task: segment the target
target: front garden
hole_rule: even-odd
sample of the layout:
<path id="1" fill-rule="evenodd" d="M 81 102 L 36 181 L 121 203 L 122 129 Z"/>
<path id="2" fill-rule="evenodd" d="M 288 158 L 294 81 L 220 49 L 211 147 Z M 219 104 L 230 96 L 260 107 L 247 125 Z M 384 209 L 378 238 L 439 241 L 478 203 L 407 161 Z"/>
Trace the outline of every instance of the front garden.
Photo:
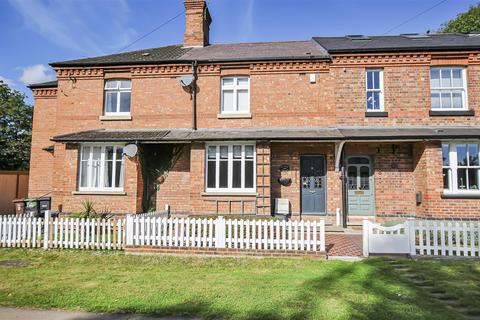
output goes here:
<path id="1" fill-rule="evenodd" d="M 370 259 L 358 262 L 324 261 L 301 259 L 209 258 L 193 257 L 151 256 L 131 256 L 113 252 L 56 250 L 0 249 L 0 305 L 8 306 L 70 309 L 92 311 L 150 313 L 168 315 L 195 315 L 205 318 L 270 319 L 438 319 L 473 318 L 480 315 L 480 261 L 436 261 L 428 260 L 414 261 L 403 259 L 392 261 L 384 259 Z"/>

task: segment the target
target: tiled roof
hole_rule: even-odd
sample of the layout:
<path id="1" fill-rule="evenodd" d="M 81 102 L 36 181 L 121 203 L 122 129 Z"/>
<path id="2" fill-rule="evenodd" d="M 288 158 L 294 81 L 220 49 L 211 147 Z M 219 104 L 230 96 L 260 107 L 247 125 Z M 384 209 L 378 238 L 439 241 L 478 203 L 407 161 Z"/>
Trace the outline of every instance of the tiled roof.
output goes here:
<path id="1" fill-rule="evenodd" d="M 156 48 L 145 49 L 109 55 L 80 59 L 57 62 L 50 63 L 51 67 L 72 66 L 84 66 L 107 65 L 143 64 L 159 63 L 179 60 L 178 58 L 190 50 L 190 48 L 184 48 L 180 45 L 172 45 Z"/>
<path id="2" fill-rule="evenodd" d="M 197 130 L 185 129 L 100 129 L 66 134 L 53 137 L 52 141 L 63 142 L 158 142 L 214 141 L 237 140 L 326 140 L 381 140 L 404 139 L 408 140 L 423 139 L 456 138 L 477 138 L 480 134 L 480 126 L 451 126 L 447 127 L 427 126 L 408 126 L 404 127 L 329 127 L 250 129 L 201 129 Z"/>
<path id="3" fill-rule="evenodd" d="M 32 84 L 28 85 L 29 88 L 32 89 L 46 88 L 57 87 L 58 85 L 58 81 L 56 80 L 52 81 L 45 82 Z"/>
<path id="4" fill-rule="evenodd" d="M 462 49 L 466 50 L 471 49 L 480 49 L 480 34 L 470 34 L 450 33 L 448 34 L 430 34 L 426 35 L 416 34 L 410 34 L 391 36 L 368 36 L 356 35 L 340 37 L 314 37 L 313 39 L 323 47 L 331 54 L 338 53 L 373 52 L 411 51 L 454 50 Z"/>

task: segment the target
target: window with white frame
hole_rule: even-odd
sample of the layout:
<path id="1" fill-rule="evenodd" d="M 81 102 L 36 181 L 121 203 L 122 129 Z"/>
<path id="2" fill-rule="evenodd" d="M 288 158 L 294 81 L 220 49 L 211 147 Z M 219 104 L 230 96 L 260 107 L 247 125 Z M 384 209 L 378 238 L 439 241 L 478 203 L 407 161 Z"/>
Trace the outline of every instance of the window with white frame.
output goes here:
<path id="1" fill-rule="evenodd" d="M 443 172 L 443 181 L 444 189 L 448 192 L 473 192 L 480 193 L 479 188 L 479 176 L 480 172 L 479 153 L 479 144 L 470 142 L 466 143 L 446 143 L 442 144 Z"/>
<path id="2" fill-rule="evenodd" d="M 226 143 L 224 144 L 211 144 L 207 145 L 206 154 L 206 191 L 237 192 L 255 192 L 255 144 Z"/>
<path id="3" fill-rule="evenodd" d="M 384 111 L 384 104 L 383 81 L 383 70 L 379 69 L 366 69 L 366 99 L 367 111 Z"/>
<path id="4" fill-rule="evenodd" d="M 79 181 L 79 191 L 123 191 L 124 177 L 124 167 L 123 146 L 105 145 L 97 145 L 82 145 L 80 150 Z"/>
<path id="5" fill-rule="evenodd" d="M 435 67 L 430 69 L 431 104 L 431 110 L 462 110 L 467 109 L 467 102 L 466 69 L 459 67 Z"/>
<path id="6" fill-rule="evenodd" d="M 231 77 L 221 77 L 221 114 L 246 114 L 250 112 L 249 77 L 241 76 L 235 76 Z"/>
<path id="7" fill-rule="evenodd" d="M 105 94 L 104 101 L 105 105 L 104 108 L 105 115 L 130 115 L 131 93 L 131 80 L 107 80 L 105 83 Z"/>

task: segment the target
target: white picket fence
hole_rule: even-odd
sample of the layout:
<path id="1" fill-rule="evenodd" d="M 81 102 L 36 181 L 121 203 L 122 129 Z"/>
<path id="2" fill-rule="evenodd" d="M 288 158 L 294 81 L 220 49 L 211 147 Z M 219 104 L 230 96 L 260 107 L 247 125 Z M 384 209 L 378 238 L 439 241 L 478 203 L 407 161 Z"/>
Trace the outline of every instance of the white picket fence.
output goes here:
<path id="1" fill-rule="evenodd" d="M 371 254 L 408 254 L 412 256 L 444 256 L 467 257 L 480 257 L 480 222 L 431 221 L 420 221 L 410 220 L 392 227 L 384 227 L 366 220 L 365 219 L 363 227 L 363 244 L 364 256 Z"/>
<path id="2" fill-rule="evenodd" d="M 53 248 L 119 250 L 124 248 L 125 240 L 125 219 L 91 219 L 69 218 L 51 218 L 48 211 L 44 218 L 35 218 L 24 216 L 0 216 L 0 247 L 20 247 L 29 248 L 42 247 L 46 249 Z"/>
<path id="3" fill-rule="evenodd" d="M 127 216 L 126 228 L 127 232 L 127 245 L 140 246 L 185 247 L 210 248 L 226 248 L 260 250 L 290 250 L 313 251 L 325 251 L 325 220 L 313 221 L 297 221 L 249 220 L 243 219 L 227 220 L 222 217 L 216 219 L 198 218 L 169 218 L 147 217 Z"/>

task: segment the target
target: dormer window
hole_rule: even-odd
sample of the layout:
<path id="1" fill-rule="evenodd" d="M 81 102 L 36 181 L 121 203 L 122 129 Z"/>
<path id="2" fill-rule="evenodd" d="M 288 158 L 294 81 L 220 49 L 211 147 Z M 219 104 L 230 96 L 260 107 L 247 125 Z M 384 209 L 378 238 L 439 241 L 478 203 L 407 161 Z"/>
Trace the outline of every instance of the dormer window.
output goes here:
<path id="1" fill-rule="evenodd" d="M 234 76 L 232 77 L 222 77 L 221 82 L 221 114 L 248 114 L 250 111 L 249 79 L 249 77 L 243 76 Z"/>
<path id="2" fill-rule="evenodd" d="M 117 80 L 106 80 L 105 85 L 104 112 L 106 116 L 111 115 L 130 115 L 131 95 L 131 80 L 126 80 L 121 79 Z"/>

